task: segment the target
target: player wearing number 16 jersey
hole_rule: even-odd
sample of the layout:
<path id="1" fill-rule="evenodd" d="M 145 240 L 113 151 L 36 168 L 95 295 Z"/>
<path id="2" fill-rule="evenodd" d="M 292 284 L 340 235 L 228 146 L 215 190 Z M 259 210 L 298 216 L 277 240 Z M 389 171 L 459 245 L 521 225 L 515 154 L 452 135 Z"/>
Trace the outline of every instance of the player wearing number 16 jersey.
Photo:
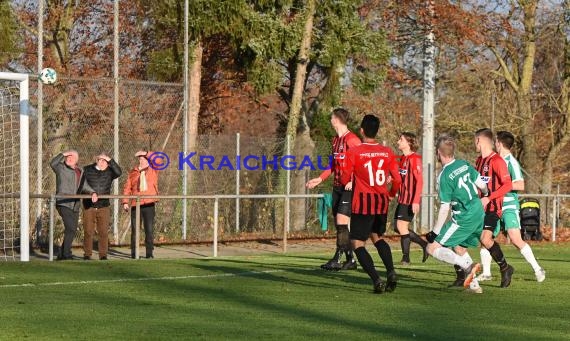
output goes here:
<path id="1" fill-rule="evenodd" d="M 360 264 L 370 277 L 373 282 L 375 292 L 392 291 L 396 288 L 397 280 L 390 247 L 382 237 L 386 230 L 387 215 L 389 202 L 397 194 L 401 181 L 397 162 L 391 149 L 377 143 L 375 139 L 380 123 L 378 118 L 373 115 L 365 115 L 362 121 L 360 129 L 364 143 L 349 150 L 346 159 L 346 171 L 342 175 L 342 182 L 348 189 L 352 188 L 353 192 L 350 238 L 354 252 Z M 367 238 L 371 238 L 386 268 L 387 274 L 387 282 L 382 281 L 375 269 L 373 260 L 365 247 Z M 392 177 L 391 189 L 388 189 L 386 182 L 388 176 Z"/>

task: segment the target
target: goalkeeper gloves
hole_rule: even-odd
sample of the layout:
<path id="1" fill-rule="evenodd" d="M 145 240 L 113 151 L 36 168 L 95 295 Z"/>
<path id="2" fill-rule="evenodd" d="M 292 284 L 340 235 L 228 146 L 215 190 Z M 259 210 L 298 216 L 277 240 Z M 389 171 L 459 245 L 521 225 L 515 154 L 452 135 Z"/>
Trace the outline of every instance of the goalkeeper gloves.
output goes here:
<path id="1" fill-rule="evenodd" d="M 434 233 L 436 232 L 431 231 L 430 232 L 426 234 L 426 238 L 429 243 L 433 243 L 435 240 L 436 237 L 437 239 L 438 234 Z"/>

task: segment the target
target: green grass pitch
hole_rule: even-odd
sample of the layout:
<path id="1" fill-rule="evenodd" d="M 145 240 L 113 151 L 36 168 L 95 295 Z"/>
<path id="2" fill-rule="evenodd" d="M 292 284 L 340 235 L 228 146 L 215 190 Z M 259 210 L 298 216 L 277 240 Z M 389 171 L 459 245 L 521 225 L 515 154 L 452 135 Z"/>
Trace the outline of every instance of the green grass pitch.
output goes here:
<path id="1" fill-rule="evenodd" d="M 396 292 L 374 295 L 367 275 L 361 271 L 330 273 L 317 268 L 329 254 L 270 255 L 213 259 L 178 259 L 96 262 L 56 262 L 0 263 L 0 339 L 50 340 L 55 339 L 90 340 L 106 338 L 116 340 L 222 340 L 226 339 L 262 340 L 374 340 L 397 339 L 436 340 L 483 339 L 506 340 L 569 339 L 570 323 L 570 299 L 568 285 L 570 277 L 570 249 L 568 244 L 550 245 L 542 244 L 533 246 L 535 254 L 547 273 L 546 281 L 538 284 L 530 267 L 512 246 L 504 246 L 507 258 L 516 268 L 511 288 L 500 289 L 498 269 L 493 265 L 495 280 L 483 283 L 484 294 L 472 294 L 446 287 L 454 278 L 453 268 L 431 258 L 424 265 L 419 262 L 420 252 L 412 253 L 413 266 L 397 269 L 400 280 Z M 377 254 L 371 252 L 381 275 L 385 275 Z M 473 257 L 478 259 L 478 250 L 470 250 Z M 399 260 L 400 252 L 394 250 L 394 259 Z"/>

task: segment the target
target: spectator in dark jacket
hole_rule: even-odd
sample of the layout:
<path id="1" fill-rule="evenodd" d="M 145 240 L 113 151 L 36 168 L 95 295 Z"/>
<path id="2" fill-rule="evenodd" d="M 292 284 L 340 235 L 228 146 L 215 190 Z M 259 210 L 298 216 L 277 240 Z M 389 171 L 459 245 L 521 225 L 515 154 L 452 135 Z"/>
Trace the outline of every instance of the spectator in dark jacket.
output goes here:
<path id="1" fill-rule="evenodd" d="M 97 202 L 98 198 L 96 193 L 85 180 L 82 169 L 78 165 L 79 156 L 77 151 L 72 150 L 58 154 L 51 160 L 50 165 L 56 176 L 56 194 L 61 195 L 74 195 L 84 193 L 88 193 L 92 195 L 91 200 Z M 63 260 L 72 259 L 72 253 L 71 248 L 78 224 L 80 205 L 80 199 L 57 198 L 56 203 L 56 209 L 62 218 L 64 225 L 64 238 L 57 260 Z"/>
<path id="2" fill-rule="evenodd" d="M 95 229 L 97 230 L 98 238 L 99 260 L 107 260 L 108 244 L 108 230 L 110 219 L 110 199 L 100 199 L 94 203 L 91 199 L 86 199 L 82 201 L 84 207 L 83 214 L 84 236 L 84 260 L 91 260 L 93 245 L 93 238 Z M 111 193 L 111 186 L 113 181 L 121 175 L 122 171 L 118 164 L 111 158 L 105 154 L 101 154 L 96 157 L 96 163 L 84 167 L 84 175 L 87 182 L 97 193 L 107 195 Z"/>

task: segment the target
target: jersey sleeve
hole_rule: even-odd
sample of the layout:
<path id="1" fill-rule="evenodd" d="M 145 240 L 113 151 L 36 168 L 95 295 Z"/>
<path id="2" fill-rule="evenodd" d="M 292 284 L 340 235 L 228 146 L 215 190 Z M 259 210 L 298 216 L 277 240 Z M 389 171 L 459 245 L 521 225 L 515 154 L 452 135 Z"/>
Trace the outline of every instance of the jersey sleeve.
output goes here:
<path id="1" fill-rule="evenodd" d="M 492 168 L 499 180 L 499 184 L 500 184 L 499 188 L 494 191 L 489 195 L 489 199 L 491 200 L 503 197 L 512 189 L 512 183 L 510 175 L 505 161 L 501 158 L 497 158 L 492 161 Z"/>
<path id="2" fill-rule="evenodd" d="M 413 195 L 412 203 L 415 204 L 419 204 L 421 200 L 421 196 L 423 188 L 423 183 L 422 164 L 421 157 L 417 156 L 418 157 L 413 158 L 413 163 L 411 166 L 412 175 L 416 184 L 416 190 L 414 194 Z"/>
<path id="3" fill-rule="evenodd" d="M 525 180 L 524 179 L 522 172 L 522 170 L 519 163 L 515 158 L 511 156 L 509 160 L 509 173 L 511 177 L 512 182 L 521 181 Z"/>

